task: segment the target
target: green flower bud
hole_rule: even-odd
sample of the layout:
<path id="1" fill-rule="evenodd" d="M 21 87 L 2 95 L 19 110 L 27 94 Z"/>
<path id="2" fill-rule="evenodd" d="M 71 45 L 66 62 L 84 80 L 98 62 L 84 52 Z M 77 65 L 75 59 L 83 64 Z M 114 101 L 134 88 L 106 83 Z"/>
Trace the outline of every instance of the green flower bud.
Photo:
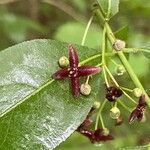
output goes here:
<path id="1" fill-rule="evenodd" d="M 103 134 L 104 136 L 108 136 L 110 132 L 108 128 L 103 128 Z"/>
<path id="2" fill-rule="evenodd" d="M 125 48 L 126 43 L 123 41 L 119 39 L 118 39 L 114 42 L 113 47 L 114 49 L 118 51 L 123 50 L 121 49 Z"/>
<path id="3" fill-rule="evenodd" d="M 137 88 L 133 89 L 133 92 L 134 96 L 139 98 L 143 93 L 141 89 L 140 88 Z"/>
<path id="4" fill-rule="evenodd" d="M 110 117 L 113 119 L 118 119 L 120 115 L 120 110 L 116 107 L 114 107 L 110 109 Z"/>
<path id="5" fill-rule="evenodd" d="M 99 108 L 101 104 L 100 103 L 99 101 L 95 101 L 93 105 L 94 108 L 97 109 Z"/>
<path id="6" fill-rule="evenodd" d="M 69 65 L 69 61 L 67 57 L 66 56 L 62 56 L 61 58 L 60 56 L 59 62 L 59 66 L 62 68 L 67 67 Z"/>
<path id="7" fill-rule="evenodd" d="M 116 68 L 116 72 L 118 76 L 119 76 L 123 75 L 126 71 L 123 65 L 118 65 Z"/>
<path id="8" fill-rule="evenodd" d="M 80 90 L 81 94 L 85 95 L 89 95 L 91 92 L 91 86 L 89 84 L 85 83 L 86 84 L 82 84 L 80 88 Z"/>

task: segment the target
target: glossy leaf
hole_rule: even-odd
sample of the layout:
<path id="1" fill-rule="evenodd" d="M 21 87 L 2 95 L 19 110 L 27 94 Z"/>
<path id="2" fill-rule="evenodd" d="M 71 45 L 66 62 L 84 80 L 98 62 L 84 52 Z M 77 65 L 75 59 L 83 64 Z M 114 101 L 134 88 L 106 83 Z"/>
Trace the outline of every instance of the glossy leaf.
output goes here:
<path id="1" fill-rule="evenodd" d="M 58 68 L 57 60 L 63 55 L 68 55 L 68 44 L 50 40 L 33 40 L 16 45 L 5 50 L 0 53 L 0 65 L 1 63 L 0 71 L 0 149 L 9 149 L 13 150 L 20 149 L 26 149 L 30 150 L 37 149 L 52 149 L 58 145 L 63 141 L 82 123 L 96 98 L 99 91 L 100 84 L 99 86 L 100 75 L 98 74 L 94 76 L 90 82 L 93 90 L 90 96 L 87 97 L 81 96 L 77 99 L 72 96 L 68 80 L 56 81 L 52 80 L 51 76 Z M 86 47 L 76 46 L 78 50 L 80 61 L 84 60 L 93 55 L 97 52 L 93 50 Z"/>

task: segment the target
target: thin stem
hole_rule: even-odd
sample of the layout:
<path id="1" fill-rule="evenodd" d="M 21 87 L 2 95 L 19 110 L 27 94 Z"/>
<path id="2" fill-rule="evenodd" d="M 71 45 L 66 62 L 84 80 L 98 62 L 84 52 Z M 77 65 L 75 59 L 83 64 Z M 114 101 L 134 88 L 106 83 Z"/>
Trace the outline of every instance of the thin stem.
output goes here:
<path id="1" fill-rule="evenodd" d="M 89 75 L 86 80 L 86 84 L 88 84 L 90 77 Z"/>
<path id="2" fill-rule="evenodd" d="M 79 63 L 79 65 L 83 65 L 84 64 L 97 58 L 99 58 L 103 55 L 99 54 L 97 54 L 95 55 L 90 57 L 86 59 Z"/>
<path id="3" fill-rule="evenodd" d="M 89 20 L 85 29 L 84 33 L 81 44 L 83 46 L 85 43 L 85 41 L 88 31 L 93 19 L 93 15 L 92 15 Z"/>
<path id="4" fill-rule="evenodd" d="M 123 90 L 122 91 L 126 97 L 128 97 L 133 103 L 137 104 L 137 102 L 130 96 Z"/>
<path id="5" fill-rule="evenodd" d="M 130 52 L 134 53 L 139 52 L 143 52 L 150 53 L 150 50 L 149 49 L 139 48 L 125 48 L 124 47 L 123 52 L 127 52 L 130 53 Z"/>
<path id="6" fill-rule="evenodd" d="M 122 86 L 120 86 L 120 88 L 129 92 L 133 92 L 133 90 Z"/>
<path id="7" fill-rule="evenodd" d="M 125 105 L 121 100 L 118 100 L 118 104 L 119 102 L 121 106 L 122 104 L 122 108 L 123 107 L 130 112 L 131 112 L 130 108 Z"/>
<path id="8" fill-rule="evenodd" d="M 110 58 L 111 62 L 116 66 L 119 66 L 119 64 L 118 64 L 113 60 Z"/>
<path id="9" fill-rule="evenodd" d="M 106 71 L 104 66 L 102 67 L 103 69 L 104 79 L 107 87 L 109 87 L 109 83 L 107 79 Z"/>
<path id="10" fill-rule="evenodd" d="M 146 98 L 146 101 L 149 107 L 150 107 L 150 99 L 148 95 L 142 85 L 137 76 L 134 72 L 128 61 L 125 56 L 123 52 L 124 50 L 123 48 L 122 50 L 117 52 L 119 57 L 127 71 L 129 75 L 136 87 L 140 88 L 140 90 L 141 88 Z M 94 10 L 96 15 L 100 22 L 101 24 L 102 19 L 105 23 L 104 26 L 105 26 L 107 34 L 107 36 L 111 43 L 113 45 L 116 39 L 108 23 L 106 22 L 105 21 L 104 17 L 100 11 L 99 9 L 95 10 Z"/>
<path id="11" fill-rule="evenodd" d="M 111 12 L 111 0 L 108 0 L 108 8 L 107 15 L 106 19 L 109 19 Z"/>
<path id="12" fill-rule="evenodd" d="M 107 15 L 106 14 L 106 13 L 102 7 L 100 3 L 100 1 L 98 1 L 99 5 L 99 8 L 103 16 Z"/>
<path id="13" fill-rule="evenodd" d="M 102 63 L 101 63 L 97 65 L 95 66 L 98 67 L 102 66 Z"/>
<path id="14" fill-rule="evenodd" d="M 106 71 L 104 66 L 106 65 L 105 58 L 105 51 L 106 43 L 105 38 L 106 40 L 105 36 L 106 38 L 106 28 L 103 29 L 102 42 L 102 62 L 103 66 L 102 66 L 104 78 L 105 82 L 107 87 L 109 87 L 109 83 L 107 79 Z"/>
<path id="15" fill-rule="evenodd" d="M 84 34 L 82 40 L 81 45 L 84 46 L 87 35 L 89 29 L 93 19 L 93 15 L 92 15 L 89 20 L 85 29 Z M 89 76 L 87 76 L 86 83 L 87 85 L 89 81 Z"/>
<path id="16" fill-rule="evenodd" d="M 114 105 L 116 108 L 117 106 L 117 100 Z"/>
<path id="17" fill-rule="evenodd" d="M 117 82 L 107 67 L 108 66 L 105 66 L 106 70 L 108 73 L 110 77 L 114 83 L 118 88 L 120 88 L 119 84 Z M 138 104 L 133 100 L 135 99 L 133 99 L 122 89 L 123 92 L 125 96 L 129 98 L 133 103 Z"/>
<path id="18" fill-rule="evenodd" d="M 93 60 L 101 57 L 103 55 L 101 54 L 97 54 L 95 55 L 94 55 L 86 59 L 79 63 L 79 65 L 82 65 L 89 62 Z M 105 53 L 105 58 L 106 56 L 111 57 L 117 54 L 117 52 L 110 52 L 112 53 L 108 52 L 110 53 Z M 127 52 L 125 53 L 129 53 L 131 52 Z"/>
<path id="19" fill-rule="evenodd" d="M 99 109 L 98 113 L 97 114 L 95 126 L 95 131 L 98 127 L 99 119 L 102 111 L 107 101 L 106 99 L 105 99 L 102 104 L 100 108 Z"/>
<path id="20" fill-rule="evenodd" d="M 100 117 L 100 121 L 103 129 L 105 128 L 104 122 L 102 116 L 100 112 L 100 116 L 98 117 Z"/>
<path id="21" fill-rule="evenodd" d="M 119 85 L 111 73 L 107 67 L 106 65 L 105 68 L 110 77 L 116 86 L 119 87 Z"/>

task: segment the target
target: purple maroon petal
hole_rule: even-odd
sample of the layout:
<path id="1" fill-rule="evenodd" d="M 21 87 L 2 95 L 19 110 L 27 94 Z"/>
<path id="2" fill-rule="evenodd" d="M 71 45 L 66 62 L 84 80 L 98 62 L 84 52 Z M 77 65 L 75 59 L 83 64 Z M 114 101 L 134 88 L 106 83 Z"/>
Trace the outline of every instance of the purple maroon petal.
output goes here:
<path id="1" fill-rule="evenodd" d="M 63 79 L 67 77 L 68 77 L 68 69 L 66 68 L 64 69 L 59 70 L 52 75 L 52 78 L 55 79 Z"/>
<path id="2" fill-rule="evenodd" d="M 137 117 L 138 121 L 141 121 L 143 117 L 143 112 L 141 112 Z"/>
<path id="3" fill-rule="evenodd" d="M 141 95 L 139 99 L 139 102 L 138 107 L 145 107 L 146 105 L 145 99 L 145 95 Z"/>
<path id="4" fill-rule="evenodd" d="M 84 76 L 93 75 L 99 73 L 102 69 L 100 67 L 90 66 L 80 66 L 82 67 L 78 67 L 78 75 L 80 76 Z"/>
<path id="5" fill-rule="evenodd" d="M 86 137 L 89 138 L 89 139 L 93 144 L 94 140 L 94 132 L 91 130 L 87 129 L 83 129 L 79 131 L 77 131 Z"/>
<path id="6" fill-rule="evenodd" d="M 131 123 L 135 121 L 142 112 L 142 110 L 138 108 L 135 108 L 131 113 L 129 117 L 129 123 Z"/>
<path id="7" fill-rule="evenodd" d="M 103 135 L 103 130 L 104 129 L 100 128 L 96 130 L 95 130 L 94 134 L 94 138 L 95 142 L 105 141 L 109 140 L 113 140 L 114 139 L 113 136 L 110 135 L 110 134 L 106 136 L 107 135 Z"/>
<path id="8" fill-rule="evenodd" d="M 71 84 L 72 92 L 73 96 L 78 97 L 80 94 L 80 85 L 79 78 L 73 78 L 72 76 L 71 80 Z"/>
<path id="9" fill-rule="evenodd" d="M 89 126 L 93 123 L 93 120 L 89 118 L 86 118 L 82 124 L 80 126 L 84 127 L 88 127 Z"/>
<path id="10" fill-rule="evenodd" d="M 77 53 L 75 49 L 71 44 L 69 47 L 69 55 L 70 67 L 77 68 L 78 66 L 78 57 Z"/>

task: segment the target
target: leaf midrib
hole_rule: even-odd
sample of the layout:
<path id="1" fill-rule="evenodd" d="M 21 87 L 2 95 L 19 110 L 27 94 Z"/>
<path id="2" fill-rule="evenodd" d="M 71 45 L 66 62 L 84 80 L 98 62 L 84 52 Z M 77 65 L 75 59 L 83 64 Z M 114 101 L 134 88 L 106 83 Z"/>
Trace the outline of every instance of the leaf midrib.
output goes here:
<path id="1" fill-rule="evenodd" d="M 48 86 L 56 80 L 52 79 L 51 80 L 47 80 L 49 81 L 45 83 L 41 86 L 40 86 L 30 94 L 28 95 L 23 99 L 13 105 L 0 114 L 0 118 L 4 117 L 3 116 L 11 111 L 21 104 L 25 101 L 29 99 L 30 98 L 35 95 L 43 89 Z M 92 61 L 92 60 L 97 58 L 101 56 L 98 54 L 96 55 L 94 55 L 80 62 L 79 65 L 82 65 L 90 61 Z"/>
<path id="2" fill-rule="evenodd" d="M 22 104 L 22 103 L 30 98 L 35 95 L 43 89 L 45 88 L 55 81 L 56 80 L 52 79 L 50 80 L 42 85 L 43 86 L 40 86 L 30 94 L 28 95 L 23 99 L 13 105 L 9 108 L 4 111 L 4 112 L 0 114 L 0 118 L 4 116 L 4 115 L 8 113 L 14 109 L 19 105 Z"/>

